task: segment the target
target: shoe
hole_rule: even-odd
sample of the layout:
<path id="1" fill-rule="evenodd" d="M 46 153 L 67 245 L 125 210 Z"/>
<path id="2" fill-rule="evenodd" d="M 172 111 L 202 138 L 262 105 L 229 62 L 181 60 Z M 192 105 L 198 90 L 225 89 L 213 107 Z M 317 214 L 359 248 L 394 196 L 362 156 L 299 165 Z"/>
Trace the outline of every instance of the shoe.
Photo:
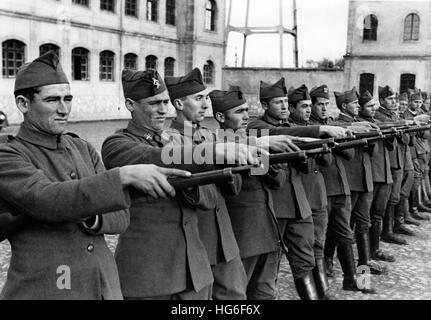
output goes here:
<path id="1" fill-rule="evenodd" d="M 372 254 L 372 258 L 373 260 L 377 260 L 389 262 L 395 262 L 395 258 L 394 256 L 379 249 Z"/>
<path id="2" fill-rule="evenodd" d="M 397 236 L 393 233 L 394 215 L 395 206 L 393 205 L 389 205 L 388 203 L 386 210 L 383 223 L 383 228 L 381 236 L 381 240 L 385 242 L 390 243 L 401 245 L 408 245 L 407 241 Z"/>
<path id="3" fill-rule="evenodd" d="M 404 223 L 407 224 L 418 226 L 421 224 L 411 217 L 409 205 L 409 201 L 407 198 L 401 197 L 400 200 L 400 205 L 404 206 L 403 207 L 404 219 Z"/>
<path id="4" fill-rule="evenodd" d="M 431 213 L 431 208 L 428 207 L 422 203 L 419 203 L 417 207 L 418 210 L 422 212 Z"/>
<path id="5" fill-rule="evenodd" d="M 356 280 L 356 268 L 354 258 L 353 249 L 351 244 L 347 242 L 340 244 L 337 247 L 338 258 L 340 262 L 343 272 L 343 290 L 352 291 L 360 291 L 365 294 L 375 294 L 376 290 L 372 287 L 366 288 L 367 287 L 362 288 L 358 287 L 358 284 Z"/>
<path id="6" fill-rule="evenodd" d="M 405 224 L 402 224 L 398 225 L 396 223 L 393 229 L 393 232 L 396 233 L 405 235 L 410 236 L 417 236 L 417 234 L 408 228 Z"/>
<path id="7" fill-rule="evenodd" d="M 295 286 L 297 290 L 298 294 L 302 301 L 303 300 L 319 300 L 318 294 L 317 291 L 313 277 L 312 272 L 309 272 L 305 277 L 294 279 Z"/>
<path id="8" fill-rule="evenodd" d="M 424 214 L 419 213 L 419 211 L 414 209 L 409 213 L 411 213 L 411 217 L 414 219 L 418 220 L 427 221 L 431 219 L 427 216 L 422 215 Z"/>
<path id="9" fill-rule="evenodd" d="M 377 262 L 373 262 L 370 257 L 370 245 L 369 232 L 367 229 L 365 232 L 357 233 L 356 236 L 357 241 L 358 261 L 358 266 L 365 265 L 369 267 L 371 274 L 380 275 L 384 272 L 383 267 L 378 264 Z"/>
<path id="10" fill-rule="evenodd" d="M 376 275 L 384 275 L 388 274 L 389 271 L 387 267 L 378 263 L 377 261 L 370 260 L 368 264 L 367 265 L 370 269 L 371 274 Z"/>
<path id="11" fill-rule="evenodd" d="M 322 300 L 331 300 L 328 295 L 329 285 L 326 271 L 325 262 L 323 258 L 320 258 L 316 259 L 316 265 L 314 269 L 313 270 L 313 276 L 319 299 Z"/>

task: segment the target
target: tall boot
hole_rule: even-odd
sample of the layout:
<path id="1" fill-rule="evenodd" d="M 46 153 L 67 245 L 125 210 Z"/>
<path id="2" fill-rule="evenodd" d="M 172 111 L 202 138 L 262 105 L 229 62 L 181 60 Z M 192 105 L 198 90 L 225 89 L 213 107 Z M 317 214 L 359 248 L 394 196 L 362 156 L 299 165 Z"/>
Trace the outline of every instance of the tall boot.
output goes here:
<path id="1" fill-rule="evenodd" d="M 417 204 L 418 211 L 424 212 L 427 213 L 431 213 L 431 208 L 430 208 L 423 203 L 423 199 L 422 188 L 421 183 L 418 188 L 417 195 L 418 193 L 418 206 Z M 425 220 L 429 220 L 429 217 L 428 219 Z"/>
<path id="2" fill-rule="evenodd" d="M 418 226 L 420 226 L 420 223 L 411 217 L 410 209 L 410 205 L 409 204 L 410 200 L 406 198 L 401 197 L 400 200 L 400 204 L 404 206 L 403 210 L 404 216 L 404 222 L 407 224 Z"/>
<path id="3" fill-rule="evenodd" d="M 330 300 L 330 299 L 327 294 L 329 287 L 325 265 L 325 262 L 323 258 L 319 258 L 314 262 L 316 262 L 316 266 L 313 270 L 313 276 L 315 281 L 315 285 L 317 290 L 318 296 L 320 300 Z"/>
<path id="4" fill-rule="evenodd" d="M 370 245 L 369 232 L 367 229 L 363 232 L 355 234 L 357 239 L 356 243 L 358 252 L 358 266 L 365 265 L 369 267 L 372 274 L 379 275 L 387 273 L 387 269 L 376 262 L 371 261 L 370 254 Z"/>
<path id="5" fill-rule="evenodd" d="M 417 220 L 430 220 L 428 218 L 424 216 L 419 213 L 419 189 L 417 186 L 413 186 L 413 187 L 410 194 L 410 207 L 411 217 Z"/>
<path id="6" fill-rule="evenodd" d="M 315 284 L 313 277 L 312 272 L 309 272 L 307 275 L 301 278 L 294 279 L 295 286 L 297 290 L 298 294 L 302 301 L 303 300 L 319 300 Z"/>
<path id="7" fill-rule="evenodd" d="M 394 212 L 395 206 L 393 205 L 388 204 L 386 210 L 384 218 L 383 226 L 383 230 L 381 236 L 381 240 L 390 243 L 392 243 L 400 245 L 407 245 L 407 241 L 395 235 L 394 236 L 393 230 L 394 216 Z"/>
<path id="8" fill-rule="evenodd" d="M 421 181 L 421 188 L 422 202 L 426 207 L 431 209 L 431 202 L 428 195 L 426 187 L 425 178 L 425 174 L 424 177 Z"/>
<path id="9" fill-rule="evenodd" d="M 431 188 L 430 179 L 429 175 L 430 171 L 429 169 L 426 169 L 424 175 L 424 177 L 425 189 L 429 199 L 430 197 L 431 199 Z"/>
<path id="10" fill-rule="evenodd" d="M 328 277 L 334 277 L 333 262 L 333 258 L 335 253 L 336 245 L 335 239 L 331 235 L 328 231 L 325 241 L 324 250 L 325 267 L 327 276 Z"/>
<path id="11" fill-rule="evenodd" d="M 400 201 L 398 205 L 396 206 L 394 215 L 394 219 L 393 232 L 395 233 L 402 234 L 410 236 L 415 236 L 416 234 L 406 226 L 404 216 L 405 216 L 404 211 L 405 206 L 404 202 L 408 201 L 404 197 L 400 197 Z"/>
<path id="12" fill-rule="evenodd" d="M 382 226 L 380 221 L 372 221 L 372 223 L 371 227 L 369 231 L 370 237 L 370 244 L 371 258 L 375 260 L 378 260 L 390 262 L 395 262 L 395 258 L 394 256 L 387 253 L 380 249 L 379 248 L 381 229 L 382 231 Z"/>
<path id="13" fill-rule="evenodd" d="M 354 258 L 353 249 L 351 244 L 347 242 L 338 244 L 337 248 L 338 258 L 340 262 L 343 272 L 344 279 L 343 280 L 343 290 L 352 291 L 360 291 L 367 294 L 372 294 L 376 293 L 375 289 L 371 287 L 372 288 L 359 288 L 357 284 L 356 277 L 356 268 Z"/>

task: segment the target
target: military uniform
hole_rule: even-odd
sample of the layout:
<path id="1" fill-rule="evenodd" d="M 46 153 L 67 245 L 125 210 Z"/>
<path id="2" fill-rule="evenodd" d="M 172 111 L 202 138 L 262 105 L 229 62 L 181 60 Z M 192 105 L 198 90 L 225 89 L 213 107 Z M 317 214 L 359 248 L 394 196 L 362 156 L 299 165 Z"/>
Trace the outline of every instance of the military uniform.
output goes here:
<path id="1" fill-rule="evenodd" d="M 2 293 L 2 299 L 80 299 L 122 299 L 117 269 L 113 256 L 104 239 L 103 233 L 121 233 L 129 226 L 128 211 L 114 211 L 127 208 L 130 202 L 128 192 L 122 188 L 118 169 L 106 171 L 95 149 L 85 141 L 76 137 L 67 135 L 54 136 L 33 129 L 23 124 L 16 137 L 10 137 L 8 143 L 0 145 L 0 187 L 2 198 L 15 213 L 33 218 L 24 228 L 8 238 L 13 249 L 6 283 Z M 89 232 L 80 222 L 92 215 L 113 212 L 102 216 L 102 228 L 97 232 Z M 70 268 L 71 288 L 62 290 L 57 283 L 61 274 L 58 270 L 61 265 Z"/>

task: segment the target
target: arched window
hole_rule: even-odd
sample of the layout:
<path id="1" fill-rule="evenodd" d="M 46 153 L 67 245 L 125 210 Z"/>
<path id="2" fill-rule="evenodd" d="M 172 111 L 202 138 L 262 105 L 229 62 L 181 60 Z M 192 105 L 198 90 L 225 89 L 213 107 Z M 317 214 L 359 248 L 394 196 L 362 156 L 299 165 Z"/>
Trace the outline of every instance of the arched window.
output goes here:
<path id="1" fill-rule="evenodd" d="M 407 15 L 404 22 L 404 39 L 405 41 L 414 40 L 419 40 L 419 36 L 420 20 L 418 15 L 413 13 L 408 15 Z"/>
<path id="2" fill-rule="evenodd" d="M 157 22 L 158 20 L 158 0 L 147 0 L 147 20 Z"/>
<path id="3" fill-rule="evenodd" d="M 3 77 L 15 77 L 17 73 L 19 68 L 24 64 L 25 60 L 25 47 L 26 45 L 22 42 L 17 40 L 11 39 L 12 40 L 7 40 L 2 43 L 2 73 Z"/>
<path id="4" fill-rule="evenodd" d="M 208 60 L 206 64 L 204 65 L 203 70 L 203 81 L 208 84 L 214 84 L 214 65 L 212 61 Z"/>
<path id="5" fill-rule="evenodd" d="M 360 75 L 360 80 L 359 89 L 361 94 L 365 92 L 365 91 L 369 91 L 371 95 L 373 95 L 374 89 L 374 74 L 368 73 L 364 73 Z"/>
<path id="6" fill-rule="evenodd" d="M 146 57 L 146 70 L 151 69 L 157 69 L 157 57 L 153 55 L 150 55 Z"/>
<path id="7" fill-rule="evenodd" d="M 72 50 L 72 79 L 75 80 L 89 80 L 89 52 L 86 48 L 79 47 Z"/>
<path id="8" fill-rule="evenodd" d="M 100 52 L 100 63 L 99 68 L 100 80 L 110 81 L 114 81 L 115 79 L 115 73 L 114 75 L 115 67 L 115 56 L 114 52 L 107 50 Z"/>
<path id="9" fill-rule="evenodd" d="M 173 25 L 175 25 L 175 18 L 176 4 L 176 0 L 166 0 L 166 24 Z"/>
<path id="10" fill-rule="evenodd" d="M 377 35 L 378 21 L 376 16 L 374 15 L 368 15 L 364 20 L 363 40 L 377 40 Z"/>
<path id="11" fill-rule="evenodd" d="M 410 74 L 406 73 L 407 74 L 401 74 L 400 79 L 400 93 L 403 93 L 409 91 L 406 89 L 414 89 L 415 87 L 415 80 L 416 76 L 414 74 Z"/>
<path id="12" fill-rule="evenodd" d="M 39 50 L 39 54 L 42 55 L 50 51 L 54 51 L 57 56 L 60 56 L 60 47 L 59 47 L 56 45 L 51 43 L 47 43 L 40 46 Z"/>
<path id="13" fill-rule="evenodd" d="M 211 0 L 207 0 L 209 1 L 206 1 L 205 15 L 205 30 L 214 31 L 215 31 L 216 21 L 216 5 L 215 1 Z"/>
<path id="14" fill-rule="evenodd" d="M 165 66 L 164 64 L 165 70 L 165 77 L 168 76 L 174 76 L 174 72 L 175 60 L 174 58 L 169 57 L 165 59 Z"/>
<path id="15" fill-rule="evenodd" d="M 138 65 L 137 64 L 138 57 L 137 55 L 132 53 L 129 53 L 124 56 L 124 68 L 127 69 L 133 70 L 137 70 Z"/>

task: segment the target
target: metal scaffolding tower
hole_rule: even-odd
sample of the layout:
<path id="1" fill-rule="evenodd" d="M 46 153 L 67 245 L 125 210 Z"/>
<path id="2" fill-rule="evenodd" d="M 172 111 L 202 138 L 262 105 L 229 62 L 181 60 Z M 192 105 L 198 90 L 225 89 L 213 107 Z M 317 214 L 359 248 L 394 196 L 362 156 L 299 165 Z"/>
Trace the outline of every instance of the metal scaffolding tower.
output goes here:
<path id="1" fill-rule="evenodd" d="M 247 44 L 247 40 L 248 36 L 255 34 L 279 34 L 280 38 L 280 68 L 284 67 L 283 55 L 284 51 L 283 34 L 291 34 L 294 38 L 294 64 L 297 69 L 299 65 L 298 58 L 298 41 L 297 18 L 297 13 L 296 0 L 293 0 L 293 29 L 288 29 L 283 26 L 283 13 L 282 0 L 279 0 L 279 24 L 275 26 L 265 27 L 250 27 L 248 24 L 249 20 L 250 6 L 250 0 L 247 0 L 246 12 L 245 25 L 244 27 L 235 27 L 231 25 L 231 18 L 232 4 L 234 0 L 230 0 L 228 15 L 228 21 L 226 31 L 226 42 L 230 32 L 237 32 L 242 33 L 244 37 L 242 57 L 242 67 L 245 67 L 245 63 Z"/>

